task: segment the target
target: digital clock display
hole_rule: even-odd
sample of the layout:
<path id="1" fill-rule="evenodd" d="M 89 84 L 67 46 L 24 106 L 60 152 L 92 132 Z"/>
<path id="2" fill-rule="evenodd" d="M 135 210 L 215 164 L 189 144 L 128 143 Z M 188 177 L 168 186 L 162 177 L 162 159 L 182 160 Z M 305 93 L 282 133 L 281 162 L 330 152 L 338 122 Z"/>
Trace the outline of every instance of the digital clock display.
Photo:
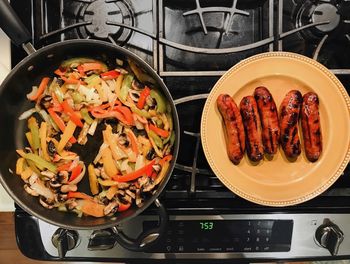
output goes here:
<path id="1" fill-rule="evenodd" d="M 203 222 L 199 222 L 200 226 L 200 229 L 203 230 L 208 231 L 206 230 L 210 231 L 208 230 L 213 230 L 214 226 L 214 222 L 208 221 L 201 221 Z"/>

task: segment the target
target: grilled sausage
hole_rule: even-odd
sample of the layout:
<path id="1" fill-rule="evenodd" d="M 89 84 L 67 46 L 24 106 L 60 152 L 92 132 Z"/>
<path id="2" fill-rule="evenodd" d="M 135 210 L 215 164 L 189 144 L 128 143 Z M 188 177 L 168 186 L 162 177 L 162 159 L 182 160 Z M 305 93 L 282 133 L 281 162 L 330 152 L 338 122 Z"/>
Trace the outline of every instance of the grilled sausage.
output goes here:
<path id="1" fill-rule="evenodd" d="M 265 153 L 272 155 L 276 153 L 278 148 L 279 141 L 280 135 L 280 130 L 279 126 L 278 115 L 276 105 L 272 96 L 268 89 L 265 87 L 257 87 L 254 92 L 254 97 L 257 103 L 260 118 L 261 122 L 262 134 L 262 140 L 264 147 Z"/>
<path id="2" fill-rule="evenodd" d="M 241 116 L 238 107 L 234 101 L 229 95 L 225 94 L 221 94 L 217 99 L 217 106 L 222 116 L 225 125 L 226 141 L 227 152 L 230 160 L 236 165 L 238 165 L 243 157 L 245 149 L 245 138 L 244 129 Z"/>
<path id="3" fill-rule="evenodd" d="M 318 160 L 321 154 L 322 150 L 322 138 L 320 121 L 319 110 L 319 100 L 317 94 L 312 92 L 309 92 L 303 96 L 303 101 L 301 111 L 301 125 L 303 134 L 303 138 L 305 150 L 306 155 L 309 161 L 314 162 Z"/>
<path id="4" fill-rule="evenodd" d="M 241 100 L 240 105 L 240 109 L 246 134 L 246 144 L 247 152 L 249 159 L 255 162 L 260 161 L 263 157 L 263 147 L 261 139 L 260 119 L 259 116 L 256 102 L 253 96 L 246 96 Z"/>
<path id="5" fill-rule="evenodd" d="M 291 90 L 293 91 L 288 92 L 281 104 L 280 111 L 280 120 L 281 140 L 281 144 L 283 149 L 286 156 L 290 158 L 294 158 L 300 155 L 301 151 L 300 142 L 298 132 L 298 122 L 302 100 L 302 96 L 300 92 L 296 90 Z"/>

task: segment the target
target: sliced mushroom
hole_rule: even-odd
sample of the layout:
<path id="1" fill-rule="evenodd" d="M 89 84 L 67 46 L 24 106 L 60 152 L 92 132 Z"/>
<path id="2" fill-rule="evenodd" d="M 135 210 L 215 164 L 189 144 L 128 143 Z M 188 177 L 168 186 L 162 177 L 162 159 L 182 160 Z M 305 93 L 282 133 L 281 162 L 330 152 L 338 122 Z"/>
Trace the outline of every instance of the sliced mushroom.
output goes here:
<path id="1" fill-rule="evenodd" d="M 144 185 L 142 189 L 144 193 L 145 192 L 149 192 L 153 190 L 155 186 L 155 184 L 153 183 L 149 183 L 145 185 Z"/>
<path id="2" fill-rule="evenodd" d="M 45 95 L 45 96 L 41 98 L 40 103 L 40 105 L 47 109 L 50 108 L 51 104 L 52 97 L 49 95 Z"/>
<path id="3" fill-rule="evenodd" d="M 136 191 L 136 205 L 139 207 L 141 207 L 143 203 L 143 199 L 141 198 L 140 191 L 138 188 Z"/>
<path id="4" fill-rule="evenodd" d="M 133 199 L 135 199 L 135 194 L 129 190 L 127 190 L 125 191 L 127 195 L 128 195 Z"/>
<path id="5" fill-rule="evenodd" d="M 149 184 L 150 180 L 150 178 L 146 176 L 142 176 L 144 177 L 140 177 L 138 180 L 138 184 L 139 182 L 140 188 L 141 188 L 146 185 Z"/>
<path id="6" fill-rule="evenodd" d="M 97 177 L 99 177 L 101 174 L 101 170 L 100 172 L 101 168 L 94 168 L 94 171 Z"/>
<path id="7" fill-rule="evenodd" d="M 118 138 L 118 142 L 119 144 L 124 146 L 127 147 L 129 146 L 130 142 L 129 142 L 125 133 L 121 133 Z"/>
<path id="8" fill-rule="evenodd" d="M 66 185 L 62 185 L 60 190 L 64 193 L 73 192 L 77 191 L 77 185 L 72 184 L 68 184 Z"/>
<path id="9" fill-rule="evenodd" d="M 56 178 L 52 178 L 49 183 L 49 185 L 53 188 L 58 188 L 62 186 L 63 185 L 59 182 L 58 182 Z"/>
<path id="10" fill-rule="evenodd" d="M 52 209 L 54 207 L 52 202 L 49 201 L 43 197 L 40 197 L 39 201 L 42 206 L 48 209 Z"/>
<path id="11" fill-rule="evenodd" d="M 44 184 L 38 177 L 34 172 L 33 174 L 29 180 L 30 186 L 32 189 L 40 195 L 45 197 L 46 199 L 50 200 L 54 200 L 55 196 L 55 195 L 52 190 L 51 190 L 44 185 Z"/>
<path id="12" fill-rule="evenodd" d="M 136 90 L 140 90 L 144 89 L 145 85 L 137 80 L 135 77 L 134 80 L 132 82 L 132 88 Z"/>
<path id="13" fill-rule="evenodd" d="M 68 197 L 67 194 L 64 194 L 60 193 L 56 195 L 56 201 L 59 202 L 63 202 L 67 201 Z"/>
<path id="14" fill-rule="evenodd" d="M 111 213 L 112 213 L 112 214 L 116 212 L 118 207 L 118 203 L 115 201 L 111 202 L 104 208 L 104 214 L 107 215 Z"/>
<path id="15" fill-rule="evenodd" d="M 123 190 L 118 190 L 118 194 L 122 196 L 126 195 L 125 194 L 125 191 Z"/>
<path id="16" fill-rule="evenodd" d="M 28 186 L 26 183 L 24 186 L 25 191 L 29 194 L 33 196 L 39 196 L 39 194 Z"/>
<path id="17" fill-rule="evenodd" d="M 68 171 L 60 171 L 57 178 L 57 181 L 63 184 L 66 184 L 67 183 L 69 178 L 69 174 Z"/>
<path id="18" fill-rule="evenodd" d="M 151 167 L 157 172 L 159 172 L 161 170 L 161 166 L 158 164 L 154 165 Z"/>
<path id="19" fill-rule="evenodd" d="M 106 173 L 103 167 L 102 167 L 100 171 L 100 175 L 103 179 L 107 180 L 111 179 L 110 178 Z"/>
<path id="20" fill-rule="evenodd" d="M 128 195 L 124 195 L 126 196 L 122 196 L 121 199 L 123 201 L 126 203 L 131 203 L 132 202 L 132 198 Z"/>
<path id="21" fill-rule="evenodd" d="M 131 98 L 134 102 L 138 102 L 140 96 L 140 92 L 135 90 L 129 90 L 129 94 Z"/>
<path id="22" fill-rule="evenodd" d="M 51 139 L 48 143 L 47 147 L 48 153 L 52 158 L 56 153 L 57 155 L 57 151 L 55 145 Z"/>

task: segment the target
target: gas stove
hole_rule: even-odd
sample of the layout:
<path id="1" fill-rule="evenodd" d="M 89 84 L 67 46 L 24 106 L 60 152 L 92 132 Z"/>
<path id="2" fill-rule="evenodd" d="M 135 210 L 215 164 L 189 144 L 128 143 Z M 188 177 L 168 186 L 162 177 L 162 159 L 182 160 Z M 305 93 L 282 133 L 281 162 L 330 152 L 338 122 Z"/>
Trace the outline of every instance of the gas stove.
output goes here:
<path id="1" fill-rule="evenodd" d="M 173 97 L 178 110 L 181 128 L 181 142 L 177 164 L 169 182 L 160 199 L 167 209 L 170 221 L 162 239 L 146 252 L 130 252 L 118 245 L 112 236 L 113 230 L 64 230 L 39 220 L 17 207 L 15 215 L 17 242 L 23 254 L 31 258 L 43 260 L 56 260 L 60 258 L 66 261 L 161 262 L 181 260 L 186 262 L 197 261 L 211 263 L 256 261 L 316 259 L 345 259 L 350 257 L 350 171 L 348 166 L 340 178 L 330 189 L 320 196 L 302 204 L 285 208 L 272 208 L 261 206 L 245 201 L 225 188 L 212 172 L 205 158 L 200 141 L 200 119 L 205 100 L 214 84 L 225 71 L 241 60 L 255 54 L 270 51 L 289 51 L 303 54 L 321 62 L 337 75 L 346 88 L 350 89 L 350 33 L 350 1 L 344 0 L 284 0 L 221 0 L 217 1 L 201 0 L 37 0 L 24 1 L 12 0 L 11 4 L 32 33 L 34 47 L 39 48 L 55 42 L 79 38 L 93 38 L 123 46 L 143 58 L 163 78 Z M 156 224 L 155 209 L 151 207 L 138 217 L 122 225 L 122 229 L 131 236 Z M 21 50 L 12 46 L 12 66 L 16 65 L 26 54 Z M 57 251 L 57 239 L 64 240 L 64 247 Z"/>

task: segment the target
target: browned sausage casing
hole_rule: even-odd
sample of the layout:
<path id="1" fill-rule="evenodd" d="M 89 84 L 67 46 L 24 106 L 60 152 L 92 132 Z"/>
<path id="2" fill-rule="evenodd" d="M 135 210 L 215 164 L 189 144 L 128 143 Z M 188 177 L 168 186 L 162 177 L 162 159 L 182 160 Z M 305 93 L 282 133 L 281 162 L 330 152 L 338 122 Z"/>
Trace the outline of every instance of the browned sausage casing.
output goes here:
<path id="1" fill-rule="evenodd" d="M 271 155 L 277 152 L 280 136 L 280 132 L 278 116 L 276 105 L 274 100 L 269 90 L 265 87 L 257 87 L 254 92 L 254 97 L 257 103 L 260 118 L 261 122 L 262 134 L 262 140 L 264 147 L 264 152 Z"/>
<path id="2" fill-rule="evenodd" d="M 260 161 L 263 157 L 263 147 L 261 137 L 260 120 L 257 107 L 257 104 L 253 96 L 246 96 L 241 100 L 240 105 L 240 109 L 246 134 L 246 144 L 247 152 L 249 159 L 255 162 Z"/>
<path id="3" fill-rule="evenodd" d="M 319 110 L 319 100 L 317 94 L 312 92 L 309 92 L 303 96 L 303 101 L 301 111 L 301 122 L 305 151 L 307 157 L 309 161 L 314 162 L 318 160 L 321 154 L 322 150 L 322 138 L 320 121 Z"/>
<path id="4" fill-rule="evenodd" d="M 280 120 L 281 140 L 281 144 L 286 156 L 290 158 L 294 158 L 300 155 L 301 149 L 299 137 L 298 132 L 298 122 L 302 101 L 302 96 L 300 92 L 296 90 L 291 90 L 293 91 L 288 92 L 281 104 L 280 111 Z"/>
<path id="5" fill-rule="evenodd" d="M 235 165 L 239 164 L 244 155 L 245 147 L 245 138 L 244 129 L 241 116 L 238 108 L 236 104 L 233 99 L 229 95 L 225 94 L 221 94 L 217 99 L 217 104 L 219 111 L 221 114 L 225 125 L 226 137 L 226 143 L 227 151 L 229 158 Z"/>

